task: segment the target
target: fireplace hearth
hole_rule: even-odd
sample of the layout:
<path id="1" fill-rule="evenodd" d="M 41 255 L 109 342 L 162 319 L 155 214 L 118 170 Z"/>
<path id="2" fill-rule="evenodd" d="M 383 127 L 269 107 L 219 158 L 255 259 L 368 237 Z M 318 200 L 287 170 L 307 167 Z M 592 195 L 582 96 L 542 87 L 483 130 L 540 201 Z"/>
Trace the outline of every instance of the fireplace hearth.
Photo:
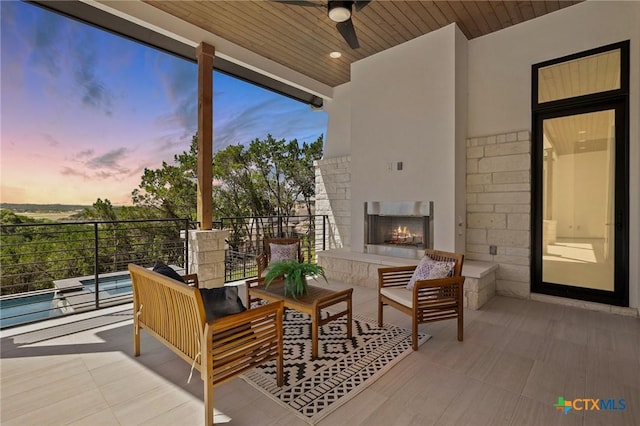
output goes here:
<path id="1" fill-rule="evenodd" d="M 424 248 L 433 248 L 433 236 L 432 221 L 433 203 L 420 201 L 403 201 L 399 202 L 379 201 L 365 202 L 365 252 L 369 253 L 411 258 L 420 257 Z"/>

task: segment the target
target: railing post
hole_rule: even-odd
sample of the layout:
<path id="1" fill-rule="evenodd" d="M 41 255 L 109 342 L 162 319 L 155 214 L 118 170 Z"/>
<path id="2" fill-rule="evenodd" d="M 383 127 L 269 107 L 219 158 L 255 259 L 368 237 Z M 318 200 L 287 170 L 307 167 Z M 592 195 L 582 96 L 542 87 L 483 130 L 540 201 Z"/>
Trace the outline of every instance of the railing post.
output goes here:
<path id="1" fill-rule="evenodd" d="M 94 288 L 95 296 L 95 306 L 98 310 L 100 306 L 99 289 L 99 271 L 98 238 L 98 223 L 94 221 L 94 280 L 95 290 Z"/>
<path id="2" fill-rule="evenodd" d="M 309 259 L 308 263 L 317 263 L 317 255 L 313 262 L 311 261 L 312 253 L 312 234 L 313 236 L 313 246 L 315 249 L 315 217 L 309 214 L 307 217 L 308 224 L 307 237 L 307 258 Z"/>
<path id="3" fill-rule="evenodd" d="M 189 219 L 185 219 L 184 222 L 185 223 L 184 228 L 185 244 L 184 251 L 185 261 L 184 259 L 185 265 L 185 274 L 189 274 L 190 273 L 189 268 L 189 238 L 188 233 L 189 229 Z"/>
<path id="4" fill-rule="evenodd" d="M 327 214 L 322 216 L 323 220 L 322 239 L 322 243 L 323 251 L 327 250 L 326 249 L 326 219 L 328 218 Z"/>

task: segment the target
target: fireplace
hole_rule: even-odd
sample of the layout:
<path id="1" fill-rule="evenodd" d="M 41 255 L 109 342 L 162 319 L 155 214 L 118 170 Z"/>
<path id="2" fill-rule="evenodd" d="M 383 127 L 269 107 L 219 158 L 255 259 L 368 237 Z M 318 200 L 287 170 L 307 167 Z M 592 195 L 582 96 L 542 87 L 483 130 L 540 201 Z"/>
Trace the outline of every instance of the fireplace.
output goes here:
<path id="1" fill-rule="evenodd" d="M 433 248 L 433 202 L 412 201 L 390 202 L 371 201 L 365 203 L 365 252 L 392 256 L 413 258 L 420 257 L 424 248 Z"/>

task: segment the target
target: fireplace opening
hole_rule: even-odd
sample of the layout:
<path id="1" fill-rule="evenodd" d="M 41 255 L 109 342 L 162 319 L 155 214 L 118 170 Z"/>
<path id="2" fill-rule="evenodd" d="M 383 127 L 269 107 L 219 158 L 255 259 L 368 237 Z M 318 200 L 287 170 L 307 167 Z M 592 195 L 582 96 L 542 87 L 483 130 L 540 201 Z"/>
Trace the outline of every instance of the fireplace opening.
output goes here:
<path id="1" fill-rule="evenodd" d="M 365 251 L 369 253 L 382 254 L 401 257 L 411 257 L 420 256 L 419 252 L 427 248 L 432 248 L 432 202 L 366 202 L 365 207 Z"/>
<path id="2" fill-rule="evenodd" d="M 372 216 L 371 220 L 372 228 L 371 230 L 372 234 L 368 242 L 370 244 L 384 244 L 395 245 L 419 248 L 424 248 L 425 234 L 425 220 L 422 218 Z"/>

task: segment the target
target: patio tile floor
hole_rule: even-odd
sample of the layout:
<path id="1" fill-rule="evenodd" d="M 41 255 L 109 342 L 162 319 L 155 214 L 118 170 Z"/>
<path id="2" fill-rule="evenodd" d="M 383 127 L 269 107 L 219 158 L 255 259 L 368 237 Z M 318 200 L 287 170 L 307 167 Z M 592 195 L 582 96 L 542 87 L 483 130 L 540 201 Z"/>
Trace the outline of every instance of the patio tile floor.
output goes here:
<path id="1" fill-rule="evenodd" d="M 496 296 L 478 311 L 465 310 L 465 342 L 456 341 L 455 320 L 425 325 L 420 329 L 434 336 L 362 393 L 321 421 L 319 426 L 348 425 L 605 425 L 635 425 L 640 417 L 640 319 L 535 301 Z M 28 333 L 32 326 L 2 332 L 0 376 L 0 424 L 5 425 L 201 425 L 203 421 L 202 382 L 196 373 L 188 385 L 189 366 L 145 332 L 142 337 L 142 356 L 132 357 L 132 327 L 130 304 L 92 314 L 122 321 L 85 330 L 80 326 L 53 326 L 61 321 L 46 321 L 37 327 L 49 327 L 48 332 Z M 306 424 L 239 378 L 215 388 L 216 421 L 233 425 L 302 425 Z M 568 400 L 576 398 L 625 399 L 626 410 L 572 411 L 565 415 L 552 407 L 560 395 Z M 376 291 L 356 286 L 353 297 L 354 313 L 374 319 L 376 315 Z M 387 306 L 384 321 L 409 328 L 409 318 Z M 331 288 L 340 289 L 346 285 L 331 281 Z M 83 317 L 75 316 L 67 320 L 78 322 Z"/>

